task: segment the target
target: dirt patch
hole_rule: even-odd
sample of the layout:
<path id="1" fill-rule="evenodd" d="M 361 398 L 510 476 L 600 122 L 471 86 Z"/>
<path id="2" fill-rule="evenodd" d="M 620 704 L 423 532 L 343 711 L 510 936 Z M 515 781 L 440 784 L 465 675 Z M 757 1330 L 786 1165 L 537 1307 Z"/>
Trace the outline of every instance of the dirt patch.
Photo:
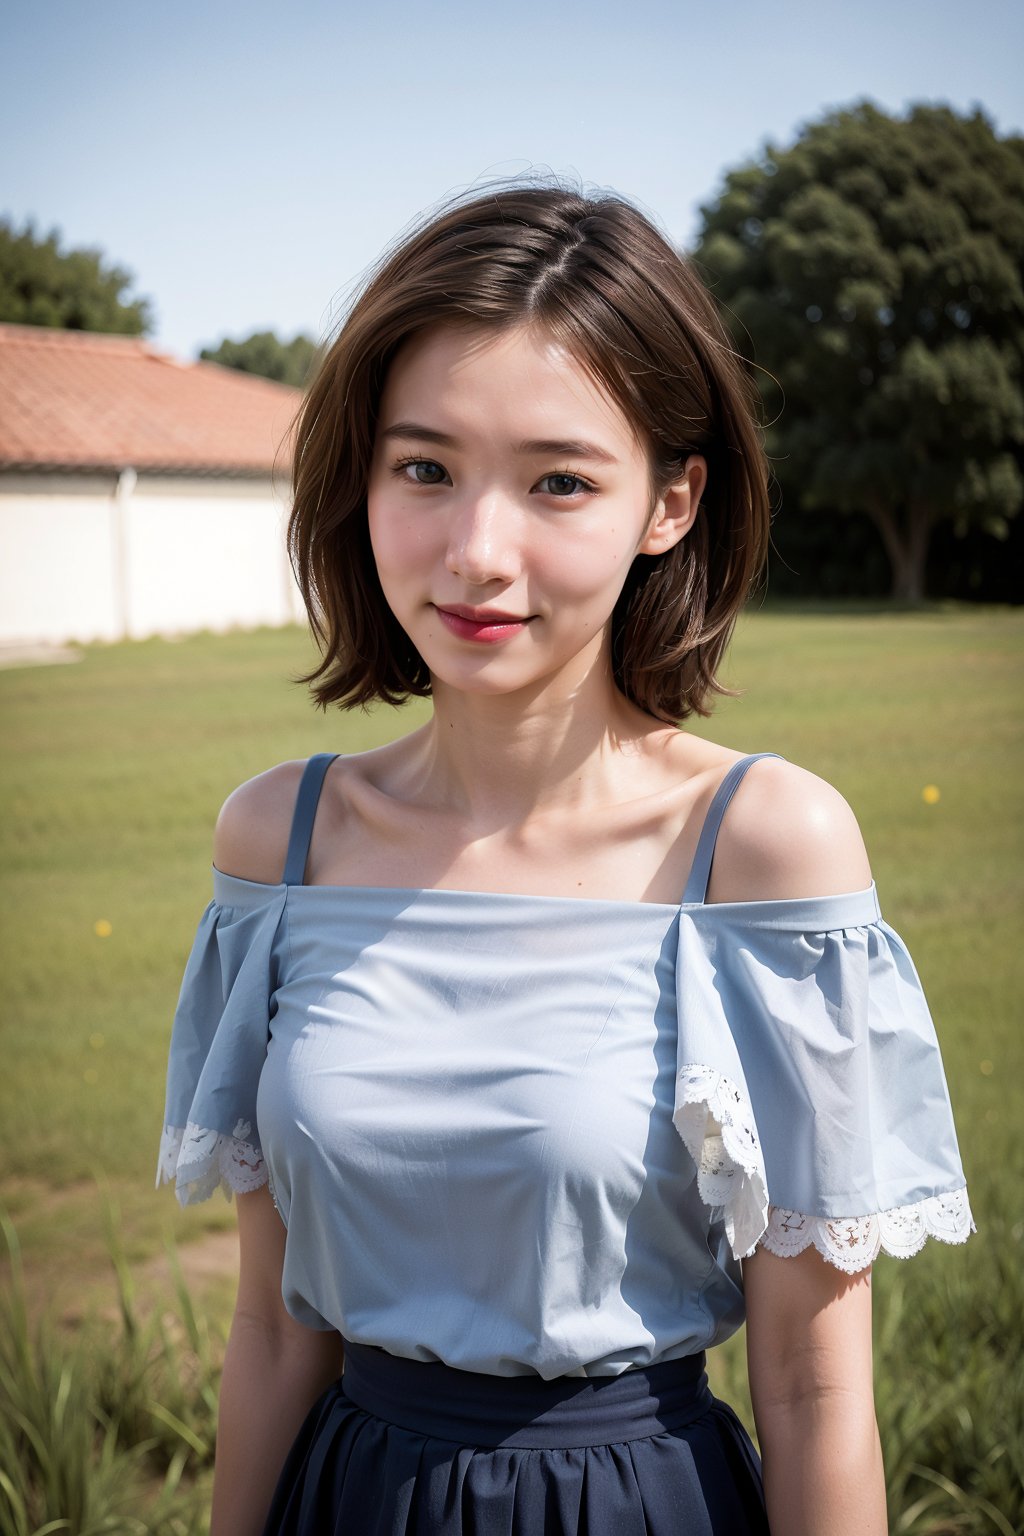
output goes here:
<path id="1" fill-rule="evenodd" d="M 177 1248 L 177 1256 L 186 1285 L 192 1295 L 201 1294 L 212 1283 L 220 1283 L 237 1277 L 239 1266 L 239 1238 L 236 1230 L 211 1233 Z M 160 1253 L 133 1270 L 133 1275 L 141 1291 L 151 1289 L 166 1295 L 173 1292 L 174 1282 L 170 1261 L 166 1253 Z"/>
<path id="2" fill-rule="evenodd" d="M 5 1180 L 2 1201 L 18 1234 L 29 1211 L 36 1227 L 42 1218 L 55 1233 L 64 1232 L 66 1250 L 53 1242 L 19 1244 L 25 1303 L 30 1320 L 46 1314 L 61 1328 L 74 1329 L 91 1313 L 115 1321 L 119 1318 L 118 1283 L 99 1218 L 87 1224 L 85 1235 L 75 1216 L 96 1201 L 95 1185 L 86 1180 L 57 1190 L 37 1179 Z M 206 1297 L 213 1299 L 219 1312 L 230 1306 L 239 1266 L 239 1243 L 236 1227 L 200 1233 L 192 1240 L 176 1239 L 174 1251 L 195 1309 L 204 1309 Z M 141 1319 L 148 1316 L 155 1306 L 177 1312 L 176 1279 L 165 1247 L 147 1257 L 128 1261 L 135 1308 Z M 12 1265 L 4 1243 L 0 1240 L 0 1291 L 11 1291 Z"/>
<path id="3" fill-rule="evenodd" d="M 237 1277 L 239 1264 L 239 1244 L 237 1232 L 230 1230 L 205 1234 L 194 1241 L 177 1244 L 176 1253 L 183 1278 L 194 1308 L 203 1311 L 205 1298 L 213 1291 L 223 1295 Z M 177 1310 L 176 1281 L 167 1252 L 162 1252 L 130 1267 L 136 1313 L 143 1321 L 156 1306 L 172 1312 Z M 90 1312 L 114 1322 L 120 1317 L 116 1278 L 109 1270 L 106 1276 L 95 1276 L 87 1286 L 78 1285 L 74 1297 L 53 1298 L 55 1313 L 64 1326 L 77 1326 Z"/>
<path id="4" fill-rule="evenodd" d="M 26 643 L 21 645 L 9 644 L 0 645 L 0 668 L 7 669 L 30 666 L 74 663 L 82 659 L 83 652 L 73 647 L 60 644 Z"/>

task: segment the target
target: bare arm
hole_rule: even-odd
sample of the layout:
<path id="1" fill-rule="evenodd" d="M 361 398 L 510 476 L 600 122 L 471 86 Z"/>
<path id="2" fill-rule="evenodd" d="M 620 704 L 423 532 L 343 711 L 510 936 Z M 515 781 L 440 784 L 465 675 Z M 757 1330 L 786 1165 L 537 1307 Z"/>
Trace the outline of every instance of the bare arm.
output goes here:
<path id="1" fill-rule="evenodd" d="M 282 1282 L 286 1230 L 266 1185 L 254 1192 L 236 1195 L 240 1248 L 239 1286 L 221 1382 L 210 1536 L 261 1536 L 271 1500 L 284 1460 L 308 1411 L 323 1391 L 342 1373 L 343 1349 L 338 1332 L 308 1329 L 291 1317 L 283 1303 Z M 271 884 L 281 880 L 292 810 L 302 763 L 286 763 L 241 786 L 227 801 L 219 818 L 214 841 L 214 865 L 226 873 Z"/>
<path id="2" fill-rule="evenodd" d="M 274 1489 L 288 1451 L 308 1411 L 323 1391 L 342 1373 L 343 1350 L 339 1334 L 308 1329 L 292 1319 L 284 1307 L 281 1291 L 285 1228 L 273 1204 L 267 1185 L 254 1192 L 237 1196 L 240 1243 L 240 1275 L 237 1301 L 226 1352 L 220 1397 L 210 1536 L 261 1536 Z"/>
<path id="3" fill-rule="evenodd" d="M 760 1248 L 743 1266 L 747 1306 L 747 1352 L 752 1401 L 762 1454 L 769 1525 L 783 1536 L 886 1536 L 887 1528 L 883 1466 L 874 1411 L 872 1374 L 870 1269 L 850 1277 L 829 1264 L 812 1247 L 797 1257 L 779 1258 Z"/>
<path id="4" fill-rule="evenodd" d="M 826 1263 L 812 1247 L 797 1257 L 779 1258 L 760 1248 L 744 1265 L 750 1386 L 764 1466 L 770 1528 L 782 1536 L 884 1536 L 887 1531 L 883 1469 L 874 1410 L 872 1370 L 870 1269 L 852 1277 Z M 829 784 L 793 764 L 766 758 L 751 768 L 724 820 L 708 892 L 712 901 L 791 899 L 862 890 L 871 883 L 870 866 L 856 819 L 841 795 Z"/>

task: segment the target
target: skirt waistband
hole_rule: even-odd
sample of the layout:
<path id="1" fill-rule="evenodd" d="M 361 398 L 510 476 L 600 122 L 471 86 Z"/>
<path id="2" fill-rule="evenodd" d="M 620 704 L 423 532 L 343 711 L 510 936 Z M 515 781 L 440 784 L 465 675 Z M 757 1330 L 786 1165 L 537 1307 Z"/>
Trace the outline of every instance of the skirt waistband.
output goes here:
<path id="1" fill-rule="evenodd" d="M 456 1369 L 439 1362 L 422 1362 L 393 1356 L 375 1347 L 345 1341 L 342 1391 L 352 1404 L 378 1419 L 429 1437 L 475 1446 L 556 1449 L 619 1443 L 681 1428 L 705 1414 L 715 1402 L 708 1386 L 704 1353 L 630 1370 L 613 1377 L 539 1379 L 534 1376 L 501 1377 Z"/>

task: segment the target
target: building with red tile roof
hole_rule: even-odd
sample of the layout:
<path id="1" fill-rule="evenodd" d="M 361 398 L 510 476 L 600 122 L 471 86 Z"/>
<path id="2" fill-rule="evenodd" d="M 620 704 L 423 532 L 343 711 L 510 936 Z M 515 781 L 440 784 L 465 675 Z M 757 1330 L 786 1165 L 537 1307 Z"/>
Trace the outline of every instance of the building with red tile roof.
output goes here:
<path id="1" fill-rule="evenodd" d="M 285 552 L 290 430 L 302 395 L 296 389 L 210 363 L 179 361 L 143 339 L 0 324 L 0 644 L 106 639 L 295 621 L 302 612 Z"/>

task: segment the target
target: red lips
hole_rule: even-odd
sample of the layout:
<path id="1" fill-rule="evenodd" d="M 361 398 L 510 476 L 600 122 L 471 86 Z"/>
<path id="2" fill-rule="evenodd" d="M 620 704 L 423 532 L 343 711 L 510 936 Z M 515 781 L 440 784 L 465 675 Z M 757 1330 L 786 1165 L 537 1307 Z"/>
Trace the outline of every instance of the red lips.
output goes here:
<path id="1" fill-rule="evenodd" d="M 509 640 L 524 630 L 531 621 L 532 616 L 524 617 L 495 609 L 455 604 L 443 606 L 434 605 L 437 613 L 448 631 L 461 640 L 491 644 Z"/>
<path id="2" fill-rule="evenodd" d="M 447 613 L 477 623 L 490 624 L 523 623 L 528 621 L 528 617 L 509 613 L 496 609 L 456 604 L 447 604 L 443 605 L 435 605 L 440 613 Z"/>

